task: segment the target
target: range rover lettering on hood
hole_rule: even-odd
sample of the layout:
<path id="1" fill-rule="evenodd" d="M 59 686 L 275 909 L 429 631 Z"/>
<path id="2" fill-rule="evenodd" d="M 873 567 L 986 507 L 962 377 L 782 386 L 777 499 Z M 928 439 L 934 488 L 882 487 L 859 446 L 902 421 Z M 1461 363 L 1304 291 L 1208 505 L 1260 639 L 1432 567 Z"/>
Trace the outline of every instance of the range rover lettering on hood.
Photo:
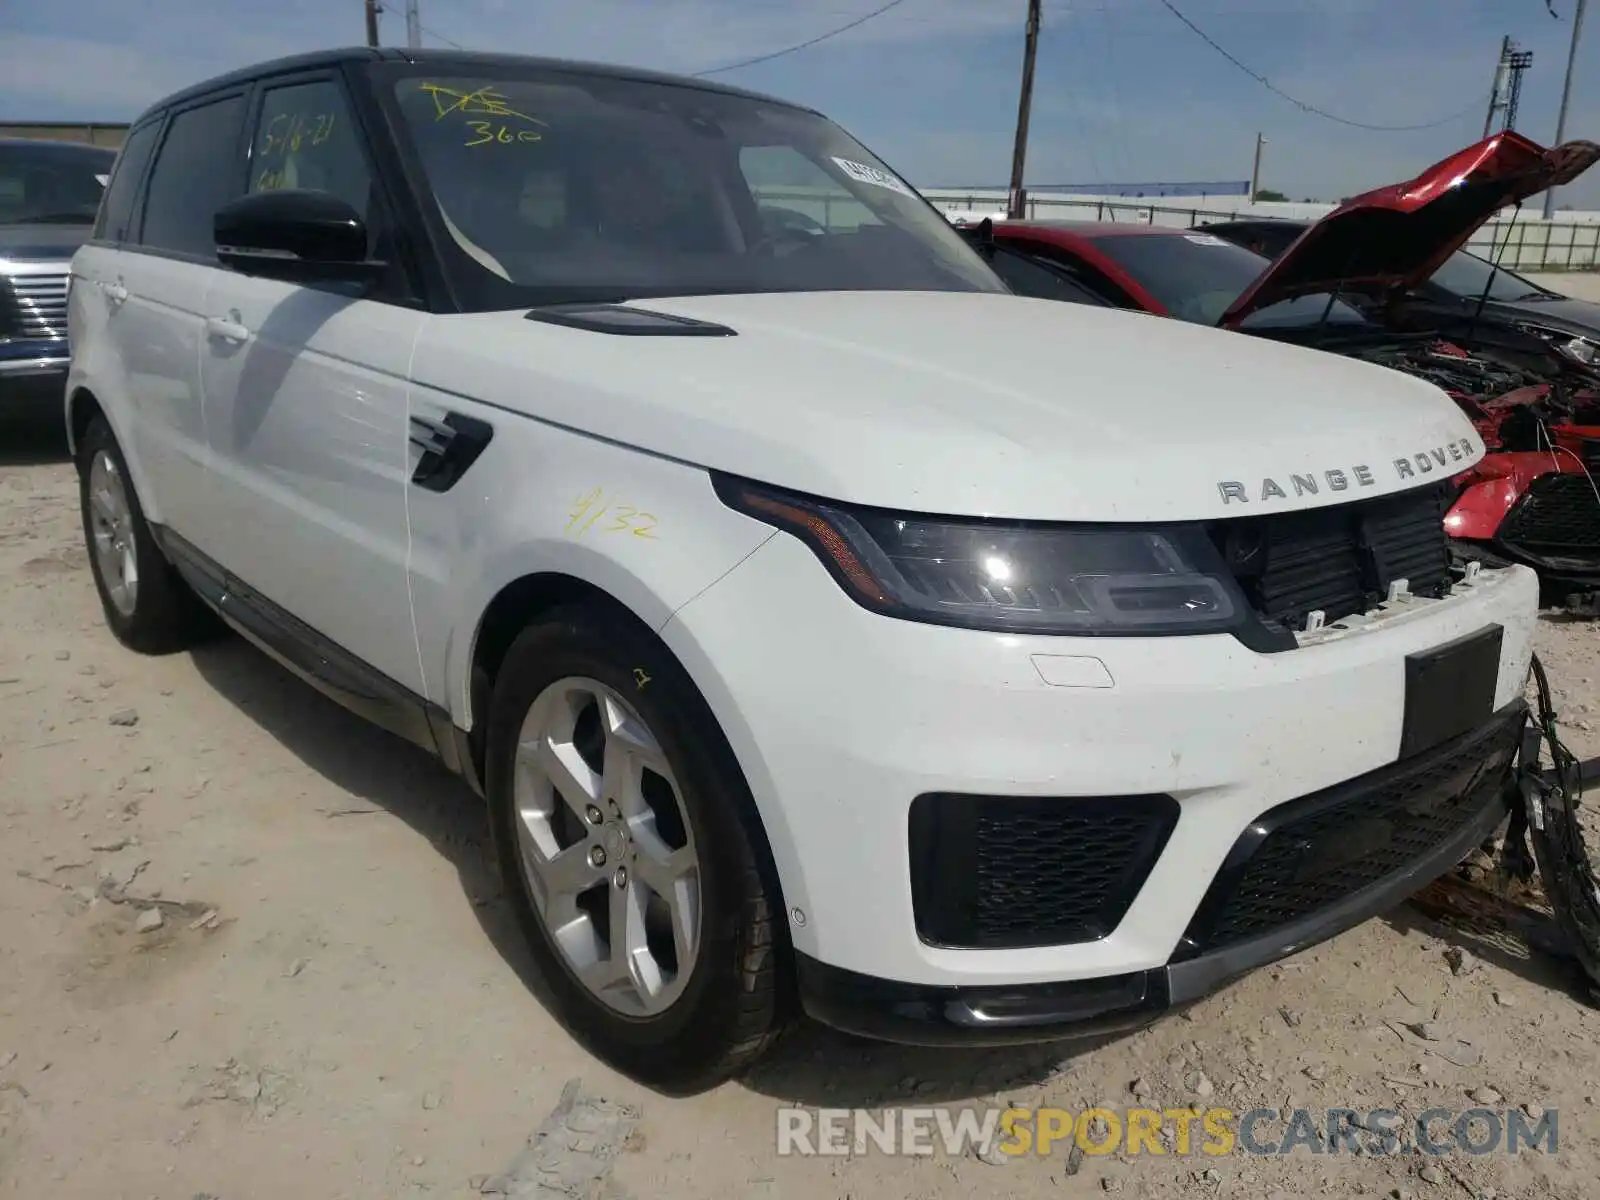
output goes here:
<path id="1" fill-rule="evenodd" d="M 1287 484 L 1274 477 L 1263 477 L 1255 488 L 1239 480 L 1217 481 L 1217 487 L 1224 506 L 1234 503 L 1265 502 L 1319 494 L 1324 486 L 1330 493 L 1373 486 L 1378 482 L 1373 468 L 1365 463 L 1347 467 L 1319 469 L 1306 473 L 1292 473 L 1287 476 Z M 1454 463 L 1468 465 L 1476 449 L 1473 439 L 1462 438 L 1412 454 L 1392 459 L 1387 468 L 1400 480 L 1413 479 L 1447 469 Z"/>

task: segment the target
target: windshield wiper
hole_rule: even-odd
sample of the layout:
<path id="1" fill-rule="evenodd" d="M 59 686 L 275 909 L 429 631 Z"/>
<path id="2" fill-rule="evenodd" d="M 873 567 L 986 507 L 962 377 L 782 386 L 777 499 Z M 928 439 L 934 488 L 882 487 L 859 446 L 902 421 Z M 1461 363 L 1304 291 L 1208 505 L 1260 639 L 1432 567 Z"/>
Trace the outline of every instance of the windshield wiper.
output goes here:
<path id="1" fill-rule="evenodd" d="M 14 219 L 8 223 L 15 224 L 53 224 L 57 223 L 66 224 L 92 224 L 95 219 L 95 213 L 69 212 L 36 214 Z"/>

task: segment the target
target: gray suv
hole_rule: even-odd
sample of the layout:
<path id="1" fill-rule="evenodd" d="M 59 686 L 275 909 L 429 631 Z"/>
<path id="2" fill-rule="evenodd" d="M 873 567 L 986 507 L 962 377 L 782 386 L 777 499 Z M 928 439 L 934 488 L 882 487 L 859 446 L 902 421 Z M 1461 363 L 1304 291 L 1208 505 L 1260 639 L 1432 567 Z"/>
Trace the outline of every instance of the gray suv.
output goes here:
<path id="1" fill-rule="evenodd" d="M 0 414 L 31 392 L 60 401 L 69 363 L 66 312 L 70 261 L 77 248 L 89 238 L 104 189 L 116 156 L 115 150 L 77 143 L 0 138 Z"/>

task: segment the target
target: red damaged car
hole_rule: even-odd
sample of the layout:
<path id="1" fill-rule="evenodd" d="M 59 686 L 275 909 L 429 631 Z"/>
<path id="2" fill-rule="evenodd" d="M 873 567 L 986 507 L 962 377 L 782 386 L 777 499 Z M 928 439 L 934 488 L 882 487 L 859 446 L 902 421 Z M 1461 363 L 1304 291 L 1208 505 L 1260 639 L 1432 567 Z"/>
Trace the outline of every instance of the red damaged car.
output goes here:
<path id="1" fill-rule="evenodd" d="M 1513 132 L 1464 149 L 1410 181 L 1359 195 L 1308 228 L 1275 261 L 1202 230 L 1085 222 L 1003 221 L 961 226 L 1016 293 L 1081 303 L 1108 304 L 1283 340 L 1375 362 L 1427 379 L 1447 391 L 1472 418 L 1491 454 L 1460 476 L 1444 523 L 1461 558 L 1525 563 L 1539 571 L 1551 601 L 1600 612 L 1600 370 L 1558 354 L 1548 342 L 1500 323 L 1453 333 L 1449 341 L 1419 324 L 1405 301 L 1497 211 L 1578 175 L 1600 158 L 1600 145 L 1574 141 L 1549 151 Z M 1445 464 L 1418 463 L 1419 474 Z"/>

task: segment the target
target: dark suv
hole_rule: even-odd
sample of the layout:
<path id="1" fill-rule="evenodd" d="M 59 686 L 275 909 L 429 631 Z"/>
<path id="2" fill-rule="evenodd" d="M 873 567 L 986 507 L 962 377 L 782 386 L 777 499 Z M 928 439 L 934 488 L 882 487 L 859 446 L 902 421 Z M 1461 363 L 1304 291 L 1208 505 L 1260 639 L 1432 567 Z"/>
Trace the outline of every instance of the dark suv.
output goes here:
<path id="1" fill-rule="evenodd" d="M 104 187 L 116 157 L 116 150 L 76 143 L 0 138 L 0 413 L 26 391 L 59 397 L 69 366 L 66 313 L 70 259 L 90 235 Z"/>

